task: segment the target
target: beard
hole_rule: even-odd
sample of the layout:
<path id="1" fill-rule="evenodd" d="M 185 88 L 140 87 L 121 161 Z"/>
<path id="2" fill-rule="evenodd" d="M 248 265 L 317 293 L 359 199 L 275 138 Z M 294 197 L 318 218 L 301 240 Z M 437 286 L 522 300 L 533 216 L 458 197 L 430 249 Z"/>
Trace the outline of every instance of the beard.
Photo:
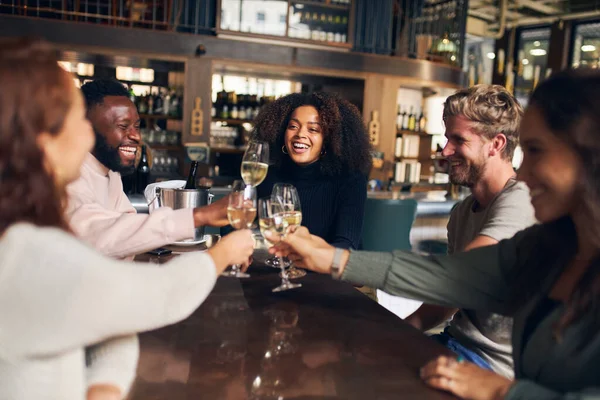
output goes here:
<path id="1" fill-rule="evenodd" d="M 120 156 L 118 147 L 112 147 L 106 140 L 102 134 L 94 130 L 96 141 L 94 149 L 94 155 L 104 166 L 113 171 L 118 172 L 122 175 L 132 175 L 135 171 L 135 163 L 128 165 L 124 165 Z"/>
<path id="2" fill-rule="evenodd" d="M 449 174 L 449 179 L 451 183 L 456 185 L 468 187 L 473 187 L 481 178 L 483 174 L 485 165 L 483 161 L 477 163 L 469 162 L 467 164 L 467 160 L 461 159 L 462 164 L 457 167 L 450 167 Z"/>

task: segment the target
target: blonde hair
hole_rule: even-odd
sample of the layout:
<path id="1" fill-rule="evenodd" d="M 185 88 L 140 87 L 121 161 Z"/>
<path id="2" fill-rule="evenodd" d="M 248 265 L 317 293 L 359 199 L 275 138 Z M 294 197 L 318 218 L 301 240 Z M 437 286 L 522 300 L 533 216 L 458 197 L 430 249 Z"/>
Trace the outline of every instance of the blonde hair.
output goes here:
<path id="1" fill-rule="evenodd" d="M 499 132 L 506 136 L 507 142 L 502 154 L 504 159 L 511 160 L 519 140 L 519 126 L 523 113 L 523 109 L 517 100 L 502 86 L 481 84 L 466 89 L 462 89 L 447 98 L 444 104 L 443 117 L 444 122 L 450 117 L 462 116 L 471 122 L 476 132 L 481 134 L 488 139 L 494 138 Z"/>

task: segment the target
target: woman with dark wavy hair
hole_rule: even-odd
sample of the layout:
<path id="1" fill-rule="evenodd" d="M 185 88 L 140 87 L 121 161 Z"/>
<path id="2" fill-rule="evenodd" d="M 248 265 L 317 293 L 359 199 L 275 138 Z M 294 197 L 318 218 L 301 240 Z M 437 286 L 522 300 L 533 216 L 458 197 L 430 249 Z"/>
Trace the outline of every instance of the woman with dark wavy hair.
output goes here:
<path id="1" fill-rule="evenodd" d="M 326 93 L 290 94 L 266 106 L 256 118 L 252 138 L 270 143 L 271 165 L 266 179 L 258 188 L 259 198 L 270 195 L 273 185 L 278 182 L 292 184 L 297 188 L 303 212 L 302 225 L 307 227 L 311 232 L 337 247 L 358 249 L 360 243 L 367 191 L 366 183 L 371 164 L 371 149 L 368 136 L 360 113 L 356 107 L 336 94 Z"/>
<path id="2" fill-rule="evenodd" d="M 402 251 L 392 253 L 348 252 L 329 245 L 302 228 L 286 238 L 287 244 L 271 251 L 291 257 L 307 268 L 351 282 L 380 288 L 392 294 L 447 306 L 489 311 L 514 317 L 513 333 L 514 381 L 459 360 L 441 357 L 421 368 L 421 377 L 430 386 L 449 391 L 464 399 L 487 400 L 505 399 L 516 400 L 600 399 L 600 103 L 597 99 L 600 88 L 600 72 L 596 70 L 570 70 L 559 73 L 542 83 L 534 92 L 521 124 L 520 140 L 525 155 L 517 176 L 529 186 L 536 217 L 539 223 L 498 244 L 447 257 L 425 257 Z"/>
<path id="3" fill-rule="evenodd" d="M 115 400 L 125 397 L 135 374 L 138 351 L 136 332 L 158 328 L 184 319 L 199 306 L 211 290 L 219 274 L 231 263 L 247 262 L 254 244 L 250 230 L 235 232 L 205 253 L 198 253 L 180 257 L 170 262 L 169 269 L 116 261 L 99 254 L 73 237 L 63 218 L 66 185 L 78 177 L 81 164 L 94 142 L 92 128 L 86 119 L 83 99 L 71 76 L 58 65 L 55 53 L 46 43 L 25 39 L 7 39 L 0 41 L 0 399 L 39 400 L 49 399 L 72 400 Z"/>

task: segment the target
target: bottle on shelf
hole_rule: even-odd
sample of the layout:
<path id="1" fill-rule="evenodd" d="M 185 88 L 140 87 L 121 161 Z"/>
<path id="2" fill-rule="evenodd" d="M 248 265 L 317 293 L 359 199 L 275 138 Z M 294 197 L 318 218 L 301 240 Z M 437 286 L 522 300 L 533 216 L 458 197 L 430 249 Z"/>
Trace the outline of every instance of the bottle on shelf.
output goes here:
<path id="1" fill-rule="evenodd" d="M 420 132 L 421 130 L 420 131 L 419 117 L 421 113 L 421 110 L 418 111 L 420 112 L 415 113 L 415 127 L 414 131 L 416 132 Z"/>
<path id="2" fill-rule="evenodd" d="M 192 161 L 190 168 L 190 171 L 184 189 L 196 189 L 196 181 L 197 177 L 198 161 Z"/>
<path id="3" fill-rule="evenodd" d="M 397 130 L 401 130 L 402 128 L 402 118 L 403 118 L 402 114 L 402 110 L 400 105 L 399 104 L 397 113 L 396 126 Z"/>
<path id="4" fill-rule="evenodd" d="M 246 112 L 247 99 L 248 95 L 244 94 L 238 96 L 238 102 L 239 106 L 238 117 L 241 120 L 246 120 L 247 118 L 247 110 Z"/>
<path id="5" fill-rule="evenodd" d="M 401 129 L 403 130 L 407 130 L 408 128 L 408 116 L 405 109 L 404 111 L 403 109 L 402 116 L 402 122 Z"/>
<path id="6" fill-rule="evenodd" d="M 227 96 L 225 96 L 224 102 L 222 105 L 221 109 L 220 118 L 224 119 L 228 119 L 230 116 L 230 114 L 228 100 Z"/>
<path id="7" fill-rule="evenodd" d="M 150 93 L 147 97 L 147 102 L 148 106 L 147 113 L 150 115 L 154 114 L 154 96 L 151 94 Z"/>
<path id="8" fill-rule="evenodd" d="M 148 107 L 147 98 L 144 94 L 143 96 L 140 96 L 138 102 L 138 112 L 141 114 L 147 114 L 148 112 Z"/>
<path id="9" fill-rule="evenodd" d="M 399 132 L 396 136 L 396 139 L 394 153 L 394 157 L 398 158 L 402 158 L 403 138 L 402 136 Z"/>
<path id="10" fill-rule="evenodd" d="M 408 118 L 408 130 L 413 131 L 415 131 L 416 123 L 416 118 L 414 113 L 413 112 L 413 108 L 411 105 L 410 112 Z"/>
<path id="11" fill-rule="evenodd" d="M 238 119 L 239 117 L 239 112 L 237 102 L 237 97 L 235 93 L 236 92 L 232 92 L 231 99 L 231 108 L 230 115 L 232 119 Z"/>
<path id="12" fill-rule="evenodd" d="M 153 114 L 160 115 L 164 114 L 163 113 L 164 102 L 163 93 L 160 89 L 159 92 L 154 96 L 154 100 L 153 105 L 154 105 Z"/>
<path id="13" fill-rule="evenodd" d="M 420 132 L 426 132 L 426 128 L 427 120 L 422 110 L 419 116 L 418 123 Z"/>
<path id="14" fill-rule="evenodd" d="M 136 170 L 136 193 L 143 194 L 146 187 L 150 182 L 150 167 L 148 161 L 146 150 L 146 146 L 142 145 L 141 151 L 141 155 L 139 163 Z"/>
<path id="15" fill-rule="evenodd" d="M 164 98 L 163 109 L 163 115 L 167 116 L 171 113 L 170 109 L 172 104 L 172 90 L 168 89 L 165 92 Z"/>

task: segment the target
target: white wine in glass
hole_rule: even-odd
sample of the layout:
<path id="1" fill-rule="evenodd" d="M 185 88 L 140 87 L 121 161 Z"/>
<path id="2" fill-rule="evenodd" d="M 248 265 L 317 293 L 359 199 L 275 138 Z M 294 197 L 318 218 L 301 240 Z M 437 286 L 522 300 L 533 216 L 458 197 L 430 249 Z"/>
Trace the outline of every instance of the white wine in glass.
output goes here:
<path id="1" fill-rule="evenodd" d="M 229 206 L 227 212 L 228 219 L 232 227 L 237 230 L 242 229 L 250 229 L 256 217 L 257 212 L 256 207 L 251 206 L 242 208 L 237 208 Z"/>
<path id="2" fill-rule="evenodd" d="M 244 182 L 249 185 L 256 186 L 260 185 L 263 182 L 267 175 L 268 169 L 268 164 L 266 163 L 251 161 L 243 161 L 241 165 L 241 175 Z"/>
<path id="3" fill-rule="evenodd" d="M 300 226 L 301 225 L 302 217 L 302 212 L 300 211 L 283 211 L 282 216 L 286 222 L 288 227 L 296 228 Z"/>
<path id="4" fill-rule="evenodd" d="M 241 170 L 241 175 L 244 182 L 248 185 L 253 186 L 257 186 L 261 184 L 267 176 L 269 159 L 269 146 L 267 142 L 250 141 L 242 159 Z"/>
<path id="5" fill-rule="evenodd" d="M 279 205 L 283 216 L 286 220 L 286 226 L 296 228 L 301 225 L 302 217 L 300 199 L 297 190 L 293 185 L 282 183 L 276 183 L 273 187 L 271 197 L 271 201 Z M 306 275 L 305 271 L 294 267 L 290 262 L 290 267 L 287 273 L 290 279 L 299 278 Z M 280 263 L 283 259 L 279 259 Z"/>
<path id="6" fill-rule="evenodd" d="M 271 247 L 276 244 L 276 242 L 272 242 L 267 239 L 269 238 L 279 238 L 279 233 L 277 230 L 274 219 L 271 217 L 266 218 L 259 218 L 259 228 L 264 240 L 268 247 Z"/>
<path id="7" fill-rule="evenodd" d="M 259 207 L 259 227 L 266 244 L 271 247 L 285 237 L 288 227 L 287 220 L 283 217 L 283 213 L 280 204 L 272 202 L 270 198 L 259 199 L 258 205 Z M 286 269 L 286 264 L 280 259 L 278 265 L 281 270 L 280 276 L 282 280 L 280 286 L 273 289 L 273 292 L 283 291 L 301 287 L 301 284 L 290 283 Z"/>
<path id="8" fill-rule="evenodd" d="M 229 202 L 227 210 L 228 219 L 232 227 L 237 230 L 251 228 L 257 213 L 256 202 L 256 188 L 245 184 L 241 180 L 236 180 L 233 185 L 231 194 L 229 196 Z M 239 270 L 240 265 L 232 265 L 231 270 L 223 272 L 223 276 L 228 276 L 240 278 L 248 278 L 250 275 Z"/>

